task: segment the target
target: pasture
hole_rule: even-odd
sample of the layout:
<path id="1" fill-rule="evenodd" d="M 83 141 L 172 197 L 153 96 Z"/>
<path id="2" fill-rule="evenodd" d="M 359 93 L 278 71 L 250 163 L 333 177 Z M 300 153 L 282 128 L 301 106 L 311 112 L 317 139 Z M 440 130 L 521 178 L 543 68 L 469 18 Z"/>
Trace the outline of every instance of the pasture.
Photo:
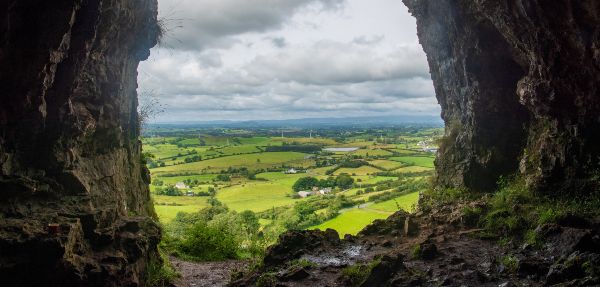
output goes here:
<path id="1" fill-rule="evenodd" d="M 152 198 L 153 198 L 155 210 L 159 218 L 160 222 L 167 223 L 174 219 L 178 212 L 185 212 L 190 213 L 199 211 L 203 208 L 208 206 L 207 197 L 199 197 L 177 196 L 169 196 L 153 195 Z"/>
<path id="2" fill-rule="evenodd" d="M 334 173 L 334 175 L 337 175 L 345 173 L 351 175 L 363 176 L 368 175 L 382 171 L 378 169 L 371 166 L 360 166 L 362 167 L 354 168 L 341 168 L 337 169 Z"/>
<path id="3" fill-rule="evenodd" d="M 152 173 L 155 174 L 181 172 L 195 172 L 218 171 L 232 167 L 236 168 L 243 167 L 253 170 L 272 167 L 277 165 L 286 164 L 301 167 L 310 165 L 310 161 L 305 160 L 307 154 L 295 152 L 270 152 L 266 153 L 260 153 L 228 156 L 196 162 L 181 164 L 173 166 L 169 166 L 152 169 Z"/>
<path id="4" fill-rule="evenodd" d="M 289 175 L 281 173 L 262 173 L 255 177 L 269 180 L 267 181 L 251 181 L 241 184 L 221 189 L 217 193 L 217 199 L 226 204 L 230 209 L 238 211 L 250 210 L 257 212 L 263 211 L 274 207 L 278 207 L 292 204 L 300 199 L 292 199 L 292 186 L 297 179 L 306 176 L 305 174 L 297 174 Z"/>
<path id="5" fill-rule="evenodd" d="M 403 166 L 403 163 L 395 161 L 385 160 L 372 160 L 374 161 L 369 161 L 370 164 L 384 170 L 393 170 Z"/>
<path id="6" fill-rule="evenodd" d="M 362 157 L 384 157 L 393 155 L 392 153 L 386 150 L 380 149 L 358 149 L 350 154 Z"/>
<path id="7" fill-rule="evenodd" d="M 434 166 L 434 157 L 426 156 L 402 156 L 400 157 L 390 157 L 389 160 L 397 161 L 400 162 L 404 163 L 408 165 L 424 167 L 429 168 L 433 168 Z"/>
<path id="8" fill-rule="evenodd" d="M 376 203 L 368 206 L 369 209 L 372 209 L 382 211 L 394 212 L 398 210 L 398 207 L 408 212 L 414 212 L 414 206 L 417 204 L 419 196 L 419 192 L 414 192 L 409 194 L 403 195 L 394 199 L 386 201 L 380 203 Z"/>
<path id="9" fill-rule="evenodd" d="M 357 208 L 354 208 L 345 212 L 330 220 L 316 226 L 315 226 L 308 229 L 316 229 L 325 230 L 329 228 L 336 230 L 342 239 L 345 234 L 355 235 L 362 229 L 377 219 L 384 219 L 393 213 L 391 212 L 383 212 L 370 210 L 366 210 Z"/>

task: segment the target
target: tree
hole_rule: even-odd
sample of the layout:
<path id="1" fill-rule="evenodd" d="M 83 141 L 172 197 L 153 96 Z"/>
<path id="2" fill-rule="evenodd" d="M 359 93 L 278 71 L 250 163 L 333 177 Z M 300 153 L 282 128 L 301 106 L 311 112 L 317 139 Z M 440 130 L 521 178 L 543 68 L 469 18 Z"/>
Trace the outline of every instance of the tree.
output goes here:
<path id="1" fill-rule="evenodd" d="M 354 179 L 350 176 L 346 174 L 341 174 L 336 177 L 336 185 L 341 189 L 347 189 L 351 187 L 354 182 Z"/>
<path id="2" fill-rule="evenodd" d="M 138 118 L 138 123 L 141 130 L 143 131 L 146 129 L 148 122 L 155 118 L 157 116 L 165 111 L 165 107 L 160 101 L 157 95 L 154 91 L 143 91 L 139 93 Z"/>
<path id="3" fill-rule="evenodd" d="M 242 226 L 246 233 L 249 234 L 253 234 L 257 232 L 259 230 L 260 226 L 258 218 L 254 212 L 249 210 L 245 210 L 247 211 L 244 211 L 239 214 L 241 221 Z"/>
<path id="4" fill-rule="evenodd" d="M 295 192 L 299 192 L 299 191 L 311 189 L 312 187 L 319 186 L 319 181 L 317 178 L 311 177 L 304 177 L 297 180 L 292 187 Z"/>
<path id="5" fill-rule="evenodd" d="M 226 174 L 219 174 L 218 176 L 217 174 L 216 180 L 220 181 L 224 181 L 226 182 L 231 180 L 230 176 Z"/>
<path id="6" fill-rule="evenodd" d="M 173 185 L 169 185 L 171 186 L 166 187 L 164 191 L 164 194 L 168 196 L 179 196 L 183 195 L 183 192 L 182 192 L 174 186 Z"/>

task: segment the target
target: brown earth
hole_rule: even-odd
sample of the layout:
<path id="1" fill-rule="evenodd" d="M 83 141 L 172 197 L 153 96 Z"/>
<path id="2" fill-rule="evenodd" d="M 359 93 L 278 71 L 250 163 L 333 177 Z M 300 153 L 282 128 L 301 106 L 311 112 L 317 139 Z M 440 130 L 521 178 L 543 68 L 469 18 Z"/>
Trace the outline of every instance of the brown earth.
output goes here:
<path id="1" fill-rule="evenodd" d="M 248 265 L 248 261 L 233 260 L 218 262 L 194 262 L 184 261 L 175 257 L 171 257 L 170 260 L 173 267 L 180 273 L 181 277 L 174 282 L 175 287 L 205 287 L 212 286 L 216 287 L 225 286 L 229 280 L 232 272 L 244 270 Z"/>

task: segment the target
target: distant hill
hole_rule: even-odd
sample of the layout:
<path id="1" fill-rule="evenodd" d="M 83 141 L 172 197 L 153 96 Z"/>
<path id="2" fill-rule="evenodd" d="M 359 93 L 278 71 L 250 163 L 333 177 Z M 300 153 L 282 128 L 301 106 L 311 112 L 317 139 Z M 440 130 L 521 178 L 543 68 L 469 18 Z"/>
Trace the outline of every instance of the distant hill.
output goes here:
<path id="1" fill-rule="evenodd" d="M 358 117 L 336 118 L 309 118 L 295 119 L 273 120 L 230 121 L 223 120 L 215 121 L 196 121 L 154 123 L 149 126 L 157 127 L 217 127 L 240 128 L 263 128 L 286 127 L 306 128 L 315 127 L 371 127 L 375 126 L 380 127 L 413 124 L 437 127 L 443 125 L 441 118 L 433 116 L 399 116 L 395 117 Z"/>

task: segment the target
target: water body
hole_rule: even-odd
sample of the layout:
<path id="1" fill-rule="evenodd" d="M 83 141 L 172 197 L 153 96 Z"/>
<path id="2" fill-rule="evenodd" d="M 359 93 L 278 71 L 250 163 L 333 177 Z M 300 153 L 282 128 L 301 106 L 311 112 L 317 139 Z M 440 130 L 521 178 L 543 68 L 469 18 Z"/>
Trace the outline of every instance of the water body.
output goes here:
<path id="1" fill-rule="evenodd" d="M 334 152 L 350 152 L 355 151 L 359 149 L 358 147 L 344 147 L 342 148 L 326 148 L 322 149 L 325 151 Z"/>

